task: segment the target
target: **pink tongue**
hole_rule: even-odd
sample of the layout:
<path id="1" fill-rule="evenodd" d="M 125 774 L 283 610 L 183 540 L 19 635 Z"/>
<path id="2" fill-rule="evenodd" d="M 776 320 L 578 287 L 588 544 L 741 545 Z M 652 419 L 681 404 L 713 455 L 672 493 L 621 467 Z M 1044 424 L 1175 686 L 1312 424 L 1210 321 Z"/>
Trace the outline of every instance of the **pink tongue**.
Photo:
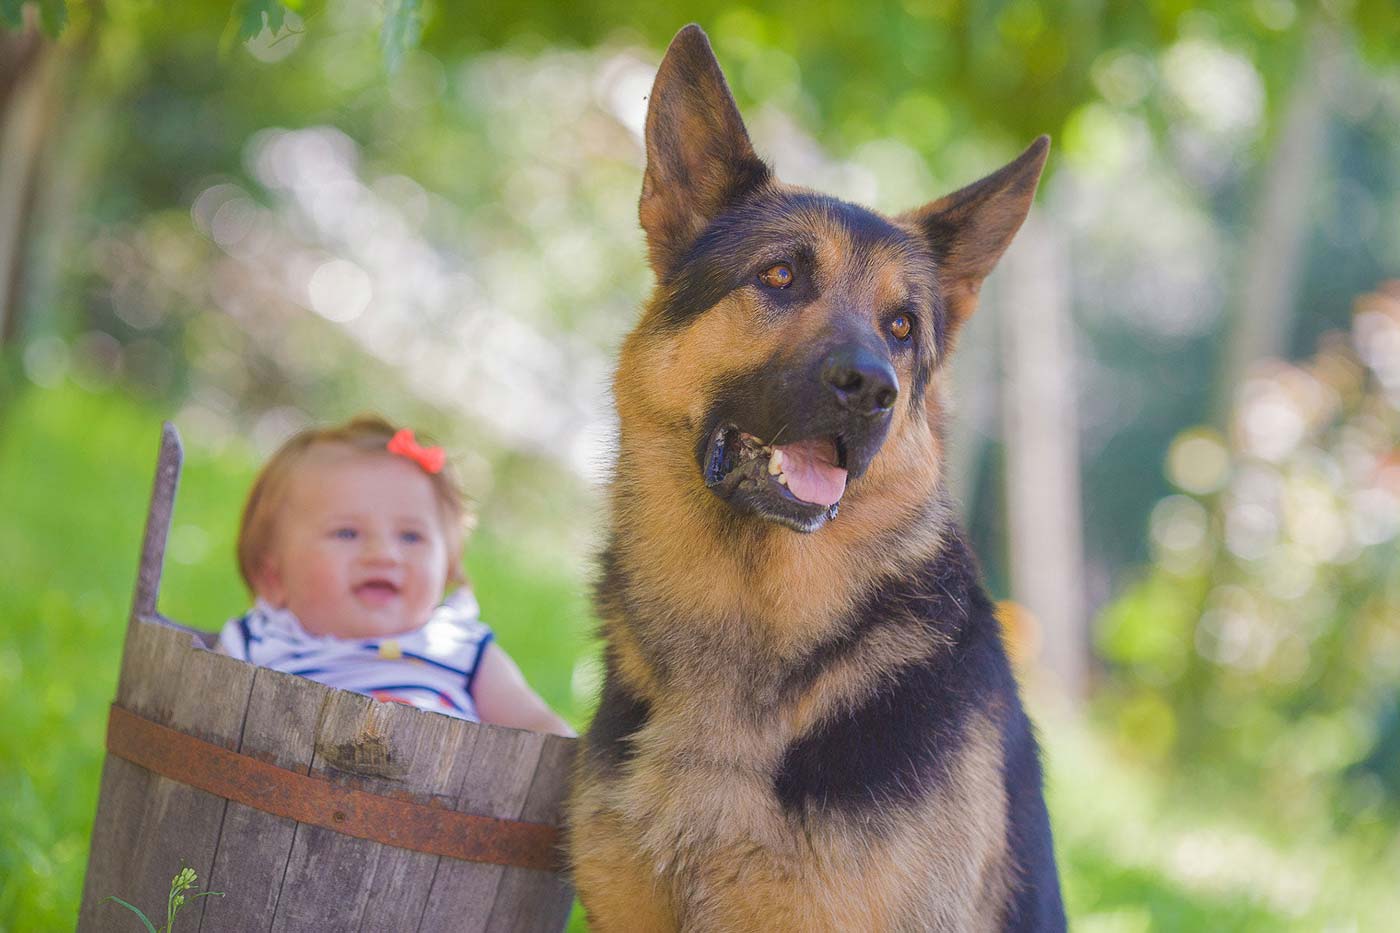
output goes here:
<path id="1" fill-rule="evenodd" d="M 838 502 L 844 492 L 848 472 L 835 465 L 837 454 L 833 443 L 827 439 L 814 438 L 775 448 L 782 453 L 782 472 L 786 475 L 788 488 L 795 497 L 806 502 L 828 506 Z"/>

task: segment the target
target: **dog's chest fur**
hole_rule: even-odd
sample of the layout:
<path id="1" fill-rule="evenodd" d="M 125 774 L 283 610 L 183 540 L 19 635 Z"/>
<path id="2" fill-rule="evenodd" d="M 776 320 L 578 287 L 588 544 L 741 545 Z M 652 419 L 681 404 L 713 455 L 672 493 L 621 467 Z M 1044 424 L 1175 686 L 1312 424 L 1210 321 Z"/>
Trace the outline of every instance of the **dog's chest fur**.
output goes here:
<path id="1" fill-rule="evenodd" d="M 594 817 L 604 819 L 671 910 L 697 928 L 725 928 L 698 921 L 734 899 L 734 882 L 786 905 L 753 916 L 791 916 L 803 928 L 971 929 L 996 927 L 1009 884 L 1006 845 L 1008 802 L 1003 778 L 1007 672 L 994 618 L 960 539 L 954 537 L 919 571 L 874 587 L 825 637 L 789 658 L 762 649 L 763 619 L 637 618 L 628 580 L 615 561 L 606 561 L 600 603 L 624 614 L 610 623 L 614 643 L 603 698 L 585 747 Z M 661 689 L 648 699 L 641 684 L 629 684 L 620 653 L 634 650 Z"/>

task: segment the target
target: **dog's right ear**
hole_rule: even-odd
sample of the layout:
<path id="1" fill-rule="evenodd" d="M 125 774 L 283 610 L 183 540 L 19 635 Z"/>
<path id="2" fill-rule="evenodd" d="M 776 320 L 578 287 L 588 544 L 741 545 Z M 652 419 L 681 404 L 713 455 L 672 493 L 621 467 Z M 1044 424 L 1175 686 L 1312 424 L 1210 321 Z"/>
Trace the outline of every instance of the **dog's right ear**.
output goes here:
<path id="1" fill-rule="evenodd" d="M 769 179 L 770 169 L 756 156 L 735 103 L 705 33 L 693 23 L 680 30 L 667 50 L 654 82 L 645 125 L 646 167 L 639 209 L 641 223 L 648 240 L 650 262 L 659 280 L 665 280 L 705 226 L 727 206 Z"/>

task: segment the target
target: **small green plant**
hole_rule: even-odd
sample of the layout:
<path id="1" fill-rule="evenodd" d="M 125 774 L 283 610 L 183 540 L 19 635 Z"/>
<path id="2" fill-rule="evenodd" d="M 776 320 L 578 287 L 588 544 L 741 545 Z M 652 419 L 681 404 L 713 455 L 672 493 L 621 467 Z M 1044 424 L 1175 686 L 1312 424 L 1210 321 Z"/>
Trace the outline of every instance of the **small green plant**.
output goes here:
<path id="1" fill-rule="evenodd" d="M 130 903 L 112 894 L 104 899 L 114 901 L 137 915 L 149 933 L 173 933 L 175 916 L 188 901 L 207 896 L 223 896 L 223 892 L 202 892 L 186 896 L 186 892 L 197 882 L 197 873 L 189 867 L 183 867 L 172 879 L 167 902 L 167 915 L 165 925 L 158 930 L 144 912 Z"/>

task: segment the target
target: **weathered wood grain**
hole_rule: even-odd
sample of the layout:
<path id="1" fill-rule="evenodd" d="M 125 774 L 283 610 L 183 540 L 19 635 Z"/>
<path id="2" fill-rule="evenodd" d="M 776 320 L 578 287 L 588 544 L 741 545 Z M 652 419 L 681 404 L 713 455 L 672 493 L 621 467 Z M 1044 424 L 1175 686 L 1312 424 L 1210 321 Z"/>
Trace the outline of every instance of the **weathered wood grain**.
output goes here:
<path id="1" fill-rule="evenodd" d="M 566 922 L 574 897 L 573 889 L 562 874 L 508 866 L 502 874 L 487 926 L 490 931 L 527 931 L 560 930 Z M 519 818 L 526 821 L 562 825 L 564 800 L 572 768 L 576 741 L 550 735 L 545 739 L 537 767 Z"/>
<path id="2" fill-rule="evenodd" d="M 292 820 L 264 812 L 236 802 L 229 802 L 207 889 L 226 892 L 222 898 L 209 898 L 198 933 L 240 933 L 271 928 L 297 824 Z M 310 770 L 318 721 L 332 689 L 315 681 L 264 668 L 256 668 L 239 748 L 240 752 L 289 770 L 306 773 Z"/>
<path id="3" fill-rule="evenodd" d="M 100 899 L 112 893 L 149 911 L 163 911 L 171 877 L 185 864 L 207 879 L 220 832 L 226 802 L 221 798 L 153 774 L 108 755 L 95 825 L 78 929 L 109 929 L 115 922 L 111 911 L 124 909 Z M 130 711 L 227 748 L 237 748 L 254 668 L 195 646 L 188 632 L 145 620 L 131 622 L 117 702 Z M 202 898 L 186 909 L 196 917 L 203 907 Z"/>
<path id="4" fill-rule="evenodd" d="M 453 809 L 484 816 L 517 819 L 526 801 L 547 735 L 485 725 L 479 725 L 477 738 L 468 761 L 465 781 L 458 791 Z M 453 930 L 463 932 L 488 930 L 491 913 L 502 878 L 508 869 L 502 866 L 440 859 L 428 902 L 418 930 L 423 931 Z"/>
<path id="5" fill-rule="evenodd" d="M 274 931 L 341 929 L 412 929 L 428 898 L 436 857 L 399 849 L 304 824 L 297 827 L 283 882 L 283 893 L 270 928 Z M 331 692 L 320 721 L 310 773 L 348 787 L 426 804 L 446 805 L 463 779 L 462 744 L 467 740 L 468 724 L 400 704 L 380 703 L 364 696 L 336 690 Z"/>
<path id="6" fill-rule="evenodd" d="M 154 913 L 163 905 L 170 878 L 184 864 L 199 872 L 203 889 L 224 891 L 224 897 L 193 901 L 182 916 L 183 924 L 202 933 L 240 930 L 562 930 L 567 918 L 572 892 L 554 873 L 466 862 L 396 848 L 276 817 L 164 778 L 110 755 L 106 763 L 79 929 L 110 929 L 118 906 L 100 899 L 114 893 Z M 138 715 L 256 758 L 364 791 L 473 814 L 557 824 L 574 742 L 556 737 L 474 724 L 326 687 L 312 681 L 244 664 L 197 646 L 190 631 L 143 620 L 131 627 L 117 702 Z"/>
<path id="7" fill-rule="evenodd" d="M 151 499 L 144 532 L 142 548 L 130 619 L 133 621 L 155 615 L 166 546 L 183 458 L 183 446 L 177 430 L 171 422 L 164 422 Z"/>
<path id="8" fill-rule="evenodd" d="M 408 776 L 421 794 L 431 794 L 431 802 L 449 809 L 456 790 L 467 777 L 467 765 L 480 730 L 473 724 L 436 713 L 421 713 L 404 719 L 414 720 L 417 735 L 401 744 L 413 765 Z M 361 923 L 360 930 L 413 930 L 426 909 L 439 856 L 381 846 L 370 885 L 371 892 Z"/>

